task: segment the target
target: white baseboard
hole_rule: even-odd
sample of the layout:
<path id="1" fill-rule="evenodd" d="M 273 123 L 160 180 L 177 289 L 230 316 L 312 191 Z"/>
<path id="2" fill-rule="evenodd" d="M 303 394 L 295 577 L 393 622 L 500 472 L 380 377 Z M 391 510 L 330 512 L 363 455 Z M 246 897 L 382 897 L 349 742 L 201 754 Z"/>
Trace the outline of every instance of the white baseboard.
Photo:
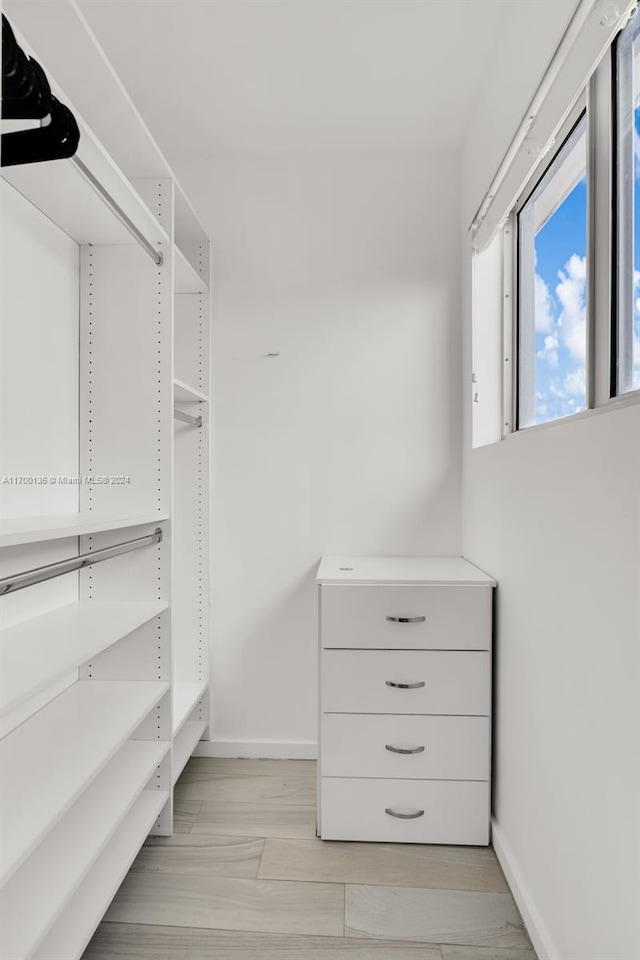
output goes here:
<path id="1" fill-rule="evenodd" d="M 317 759 L 317 743 L 313 741 L 232 741 L 204 740 L 199 742 L 194 752 L 194 756 L 201 757 L 228 758 L 268 759 Z"/>
<path id="2" fill-rule="evenodd" d="M 539 960 L 557 960 L 559 955 L 553 944 L 551 937 L 531 894 L 530 890 L 518 866 L 511 848 L 503 832 L 494 819 L 492 819 L 492 844 L 524 922 Z"/>

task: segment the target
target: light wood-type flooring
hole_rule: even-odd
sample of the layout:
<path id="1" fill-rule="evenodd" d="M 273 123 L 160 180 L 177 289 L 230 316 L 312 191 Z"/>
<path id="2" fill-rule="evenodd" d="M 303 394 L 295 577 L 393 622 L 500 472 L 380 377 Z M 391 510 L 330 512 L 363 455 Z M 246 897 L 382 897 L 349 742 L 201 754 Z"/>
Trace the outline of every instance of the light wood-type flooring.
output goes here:
<path id="1" fill-rule="evenodd" d="M 175 833 L 172 838 L 150 838 L 145 844 L 84 955 L 83 960 L 284 960 L 533 960 L 535 955 L 492 848 L 334 842 L 319 841 L 315 835 L 316 763 L 311 761 L 197 759 L 190 760 L 176 788 Z"/>

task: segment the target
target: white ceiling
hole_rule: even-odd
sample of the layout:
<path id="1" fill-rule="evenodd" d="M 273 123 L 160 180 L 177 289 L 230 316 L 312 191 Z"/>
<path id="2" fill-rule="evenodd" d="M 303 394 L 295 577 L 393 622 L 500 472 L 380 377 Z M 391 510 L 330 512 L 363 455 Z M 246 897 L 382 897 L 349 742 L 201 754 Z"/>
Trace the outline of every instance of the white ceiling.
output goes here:
<path id="1" fill-rule="evenodd" d="M 80 0 L 80 7 L 170 162 L 210 159 L 219 151 L 269 150 L 424 150 L 448 148 L 459 144 L 479 88 L 479 82 L 499 44 L 506 17 L 514 2 L 539 4 L 540 0 L 125 0 Z"/>

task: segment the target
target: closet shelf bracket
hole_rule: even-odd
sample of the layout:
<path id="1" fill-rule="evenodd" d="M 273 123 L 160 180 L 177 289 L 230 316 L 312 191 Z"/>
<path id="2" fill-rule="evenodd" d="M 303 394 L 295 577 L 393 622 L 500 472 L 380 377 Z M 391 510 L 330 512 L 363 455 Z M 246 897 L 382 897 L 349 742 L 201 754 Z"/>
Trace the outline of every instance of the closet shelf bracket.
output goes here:
<path id="1" fill-rule="evenodd" d="M 202 427 L 203 419 L 201 415 L 195 416 L 186 413 L 178 409 L 174 409 L 174 418 L 181 421 L 198 427 Z"/>

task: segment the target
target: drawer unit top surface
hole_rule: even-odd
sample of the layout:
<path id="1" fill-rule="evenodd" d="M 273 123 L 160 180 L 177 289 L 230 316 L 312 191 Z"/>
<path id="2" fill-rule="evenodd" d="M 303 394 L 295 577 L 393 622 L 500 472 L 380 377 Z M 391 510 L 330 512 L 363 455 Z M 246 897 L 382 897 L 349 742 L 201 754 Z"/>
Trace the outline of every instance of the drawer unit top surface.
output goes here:
<path id="1" fill-rule="evenodd" d="M 475 650 L 491 649 L 492 591 L 486 587 L 427 585 L 323 585 L 320 593 L 322 647 L 351 648 Z"/>
<path id="2" fill-rule="evenodd" d="M 459 585 L 478 585 L 491 587 L 496 585 L 496 581 L 491 577 L 462 557 L 322 557 L 316 577 L 318 584 L 382 584 L 387 583 Z"/>

